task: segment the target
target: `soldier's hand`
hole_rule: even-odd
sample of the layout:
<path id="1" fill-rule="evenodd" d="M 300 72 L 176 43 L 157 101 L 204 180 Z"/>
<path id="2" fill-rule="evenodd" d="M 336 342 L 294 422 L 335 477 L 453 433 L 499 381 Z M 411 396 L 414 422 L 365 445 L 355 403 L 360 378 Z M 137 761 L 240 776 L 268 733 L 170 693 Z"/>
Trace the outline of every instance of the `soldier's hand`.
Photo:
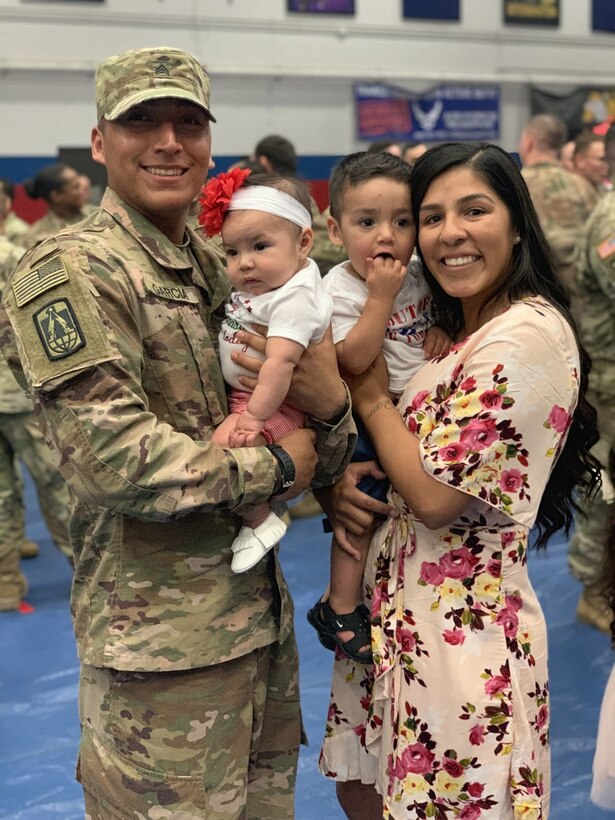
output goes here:
<path id="1" fill-rule="evenodd" d="M 313 430 L 304 428 L 293 431 L 282 438 L 277 442 L 288 452 L 295 465 L 295 481 L 286 493 L 275 497 L 283 500 L 288 500 L 297 496 L 309 488 L 314 475 L 318 460 L 315 448 L 316 435 Z"/>
<path id="2" fill-rule="evenodd" d="M 326 421 L 338 415 L 344 407 L 346 400 L 346 391 L 338 369 L 330 327 L 321 341 L 317 343 L 311 343 L 302 355 L 295 369 L 287 399 L 294 407 L 317 419 Z M 236 352 L 232 354 L 233 361 L 251 372 L 258 374 L 263 361 L 244 353 Z M 238 331 L 237 336 L 240 341 L 255 350 L 264 354 L 266 341 L 264 337 L 244 331 Z M 256 378 L 240 377 L 240 381 L 247 389 L 254 389 Z"/>

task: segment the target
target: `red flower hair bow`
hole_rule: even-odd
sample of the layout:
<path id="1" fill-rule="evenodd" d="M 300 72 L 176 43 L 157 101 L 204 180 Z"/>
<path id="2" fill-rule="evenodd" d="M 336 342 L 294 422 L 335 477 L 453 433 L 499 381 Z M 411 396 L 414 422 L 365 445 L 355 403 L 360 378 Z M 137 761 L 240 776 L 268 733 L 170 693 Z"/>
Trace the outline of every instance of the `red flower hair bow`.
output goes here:
<path id="1" fill-rule="evenodd" d="M 220 232 L 228 206 L 233 195 L 242 185 L 251 172 L 249 169 L 234 168 L 226 173 L 221 173 L 207 182 L 202 191 L 199 201 L 202 209 L 198 219 L 208 236 L 212 237 Z"/>

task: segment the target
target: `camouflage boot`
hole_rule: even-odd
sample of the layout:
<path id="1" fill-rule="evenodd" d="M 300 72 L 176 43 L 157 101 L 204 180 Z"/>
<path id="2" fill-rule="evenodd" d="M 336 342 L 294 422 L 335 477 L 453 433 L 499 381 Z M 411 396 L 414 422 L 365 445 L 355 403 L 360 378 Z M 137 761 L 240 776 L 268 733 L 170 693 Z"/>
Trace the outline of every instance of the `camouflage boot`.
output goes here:
<path id="1" fill-rule="evenodd" d="M 15 550 L 0 559 L 0 611 L 18 610 L 23 597 L 27 591 L 28 585 L 25 577 L 21 572 L 19 568 L 19 551 Z"/>
<path id="2" fill-rule="evenodd" d="M 577 607 L 576 614 L 578 620 L 587 625 L 595 628 L 611 636 L 611 623 L 613 619 L 613 613 L 602 595 L 595 587 L 585 586 Z"/>

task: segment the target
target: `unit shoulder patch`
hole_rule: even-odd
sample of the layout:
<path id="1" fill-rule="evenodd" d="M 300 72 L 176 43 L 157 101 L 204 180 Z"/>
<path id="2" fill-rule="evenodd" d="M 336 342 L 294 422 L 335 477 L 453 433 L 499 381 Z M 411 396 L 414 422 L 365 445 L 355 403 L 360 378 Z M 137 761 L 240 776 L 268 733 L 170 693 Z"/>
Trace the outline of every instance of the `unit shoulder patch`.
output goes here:
<path id="1" fill-rule="evenodd" d="M 85 345 L 85 339 L 78 321 L 69 299 L 61 298 L 45 305 L 33 314 L 33 320 L 48 358 L 54 360 L 65 358 L 75 353 Z"/>

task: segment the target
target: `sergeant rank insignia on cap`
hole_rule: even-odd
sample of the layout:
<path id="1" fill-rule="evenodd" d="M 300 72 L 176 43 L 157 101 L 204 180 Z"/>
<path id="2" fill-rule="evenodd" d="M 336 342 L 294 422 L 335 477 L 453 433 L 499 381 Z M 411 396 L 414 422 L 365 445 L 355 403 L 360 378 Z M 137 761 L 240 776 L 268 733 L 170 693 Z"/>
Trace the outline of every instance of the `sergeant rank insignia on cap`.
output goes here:
<path id="1" fill-rule="evenodd" d="M 168 65 L 171 61 L 170 57 L 166 55 L 162 55 L 154 64 L 154 75 L 159 78 L 162 77 L 171 77 L 171 73 Z"/>
<path id="2" fill-rule="evenodd" d="M 47 356 L 51 360 L 58 360 L 69 356 L 85 346 L 85 341 L 75 314 L 69 301 L 63 298 L 50 302 L 35 313 L 33 318 L 37 331 L 42 342 Z"/>

